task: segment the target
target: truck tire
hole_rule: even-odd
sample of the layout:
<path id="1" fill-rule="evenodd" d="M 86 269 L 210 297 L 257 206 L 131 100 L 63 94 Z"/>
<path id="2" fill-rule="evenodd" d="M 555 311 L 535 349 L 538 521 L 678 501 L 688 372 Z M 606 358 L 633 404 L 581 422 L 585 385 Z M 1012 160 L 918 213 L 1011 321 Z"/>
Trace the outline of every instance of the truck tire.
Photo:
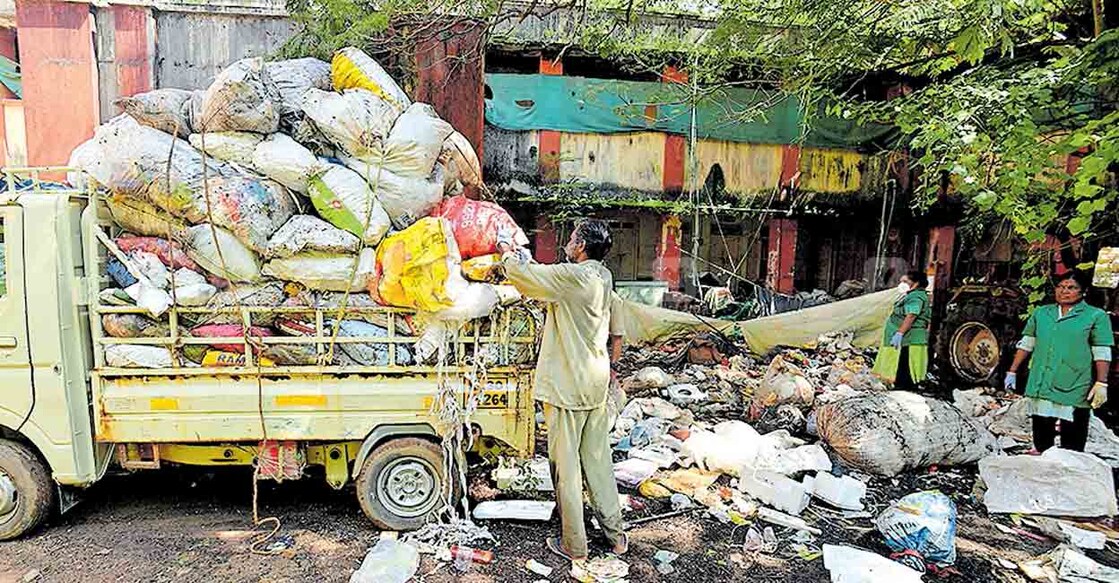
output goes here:
<path id="1" fill-rule="evenodd" d="M 8 440 L 0 440 L 0 540 L 8 540 L 16 538 L 31 531 L 41 524 L 53 508 L 55 496 L 55 487 L 47 466 L 31 449 L 20 443 Z"/>
<path id="2" fill-rule="evenodd" d="M 356 479 L 357 496 L 362 510 L 377 527 L 386 530 L 403 531 L 414 530 L 430 522 L 430 516 L 442 510 L 445 504 L 445 490 L 446 481 L 442 450 L 439 444 L 418 437 L 404 437 L 391 440 L 377 447 L 366 459 Z"/>
<path id="3" fill-rule="evenodd" d="M 1006 369 L 1012 359 L 1022 323 L 1018 316 L 1025 307 L 1015 298 L 972 296 L 958 299 L 947 307 L 937 333 L 934 359 L 939 378 L 953 384 L 969 386 L 988 385 L 998 380 L 1000 373 Z"/>

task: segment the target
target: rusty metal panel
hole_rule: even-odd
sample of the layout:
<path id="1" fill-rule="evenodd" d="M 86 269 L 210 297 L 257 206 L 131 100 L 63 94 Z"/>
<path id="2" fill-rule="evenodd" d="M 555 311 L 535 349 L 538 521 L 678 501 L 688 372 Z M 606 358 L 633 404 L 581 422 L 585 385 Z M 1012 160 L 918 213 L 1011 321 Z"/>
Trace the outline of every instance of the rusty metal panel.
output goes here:
<path id="1" fill-rule="evenodd" d="M 448 28 L 440 27 L 438 33 L 428 33 L 415 41 L 416 86 L 413 100 L 431 104 L 442 118 L 468 139 L 480 157 L 484 156 L 483 145 L 483 133 L 485 113 L 484 90 L 484 45 L 485 28 L 480 22 L 463 20 Z"/>
<path id="2" fill-rule="evenodd" d="M 206 88 L 221 69 L 242 58 L 256 56 L 268 57 L 274 53 L 294 34 L 296 26 L 290 19 L 270 16 L 213 14 L 186 12 L 161 12 L 155 12 L 157 45 L 156 86 L 195 89 Z"/>
<path id="3" fill-rule="evenodd" d="M 782 145 L 754 144 L 713 140 L 699 140 L 696 147 L 699 184 L 700 188 L 720 172 L 728 193 L 746 195 L 770 191 L 776 187 L 781 177 L 783 154 Z M 693 183 L 688 162 L 685 162 L 685 189 L 689 189 Z M 717 165 L 718 171 L 712 172 Z"/>
<path id="4" fill-rule="evenodd" d="M 861 167 L 864 161 L 864 155 L 850 150 L 806 147 L 802 148 L 798 167 L 800 171 L 799 187 L 801 191 L 820 193 L 851 193 L 860 191 L 862 179 Z"/>
<path id="5" fill-rule="evenodd" d="M 665 134 L 656 132 L 637 132 L 622 134 L 599 134 L 563 133 L 561 142 L 560 181 L 579 181 L 597 184 L 606 184 L 643 191 L 660 192 L 663 188 L 663 167 L 665 151 Z"/>

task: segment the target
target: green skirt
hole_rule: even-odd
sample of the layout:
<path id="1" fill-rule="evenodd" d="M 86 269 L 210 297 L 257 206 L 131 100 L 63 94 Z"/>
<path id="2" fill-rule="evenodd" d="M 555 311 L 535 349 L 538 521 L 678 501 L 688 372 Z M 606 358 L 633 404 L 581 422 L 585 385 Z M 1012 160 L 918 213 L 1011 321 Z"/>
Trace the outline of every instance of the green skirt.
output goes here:
<path id="1" fill-rule="evenodd" d="M 880 348 L 871 372 L 884 381 L 891 384 L 895 382 L 900 359 L 900 350 L 884 343 Z M 908 350 L 908 365 L 911 378 L 915 384 L 921 382 L 927 377 L 928 369 L 928 345 L 909 345 Z"/>

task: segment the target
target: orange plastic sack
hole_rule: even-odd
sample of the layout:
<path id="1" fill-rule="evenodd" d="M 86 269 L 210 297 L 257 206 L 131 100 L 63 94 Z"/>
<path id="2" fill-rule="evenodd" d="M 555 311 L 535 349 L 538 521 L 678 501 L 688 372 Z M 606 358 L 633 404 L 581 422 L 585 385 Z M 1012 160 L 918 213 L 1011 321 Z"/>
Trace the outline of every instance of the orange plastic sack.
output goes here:
<path id="1" fill-rule="evenodd" d="M 376 264 L 369 289 L 375 300 L 384 305 L 408 308 L 429 312 L 434 312 L 454 306 L 454 296 L 466 283 L 459 271 L 461 262 L 449 222 L 443 219 L 428 217 L 418 221 L 404 230 L 387 236 L 378 247 Z"/>
<path id="2" fill-rule="evenodd" d="M 505 210 L 495 203 L 469 199 L 461 195 L 444 199 L 432 216 L 445 218 L 449 221 L 462 258 L 467 259 L 497 253 L 497 238 L 500 230 L 504 229 L 513 233 L 514 242 L 522 247 L 528 245 L 529 241 L 525 233 Z"/>

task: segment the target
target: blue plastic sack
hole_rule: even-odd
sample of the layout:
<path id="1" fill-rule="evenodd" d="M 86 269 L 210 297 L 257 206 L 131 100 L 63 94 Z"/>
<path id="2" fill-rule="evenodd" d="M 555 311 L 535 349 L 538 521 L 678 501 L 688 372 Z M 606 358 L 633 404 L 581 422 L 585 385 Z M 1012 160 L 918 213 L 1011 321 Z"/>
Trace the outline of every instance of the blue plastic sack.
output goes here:
<path id="1" fill-rule="evenodd" d="M 904 555 L 894 559 L 924 572 L 927 564 L 942 567 L 952 565 L 956 559 L 955 539 L 957 528 L 957 508 L 949 497 L 939 492 L 927 491 L 908 495 L 890 505 L 876 520 L 876 526 L 883 535 L 888 548 Z"/>
<path id="2" fill-rule="evenodd" d="M 107 263 L 106 268 L 107 273 L 120 289 L 125 289 L 137 283 L 137 279 L 128 269 L 125 265 L 115 258 L 111 258 Z"/>

